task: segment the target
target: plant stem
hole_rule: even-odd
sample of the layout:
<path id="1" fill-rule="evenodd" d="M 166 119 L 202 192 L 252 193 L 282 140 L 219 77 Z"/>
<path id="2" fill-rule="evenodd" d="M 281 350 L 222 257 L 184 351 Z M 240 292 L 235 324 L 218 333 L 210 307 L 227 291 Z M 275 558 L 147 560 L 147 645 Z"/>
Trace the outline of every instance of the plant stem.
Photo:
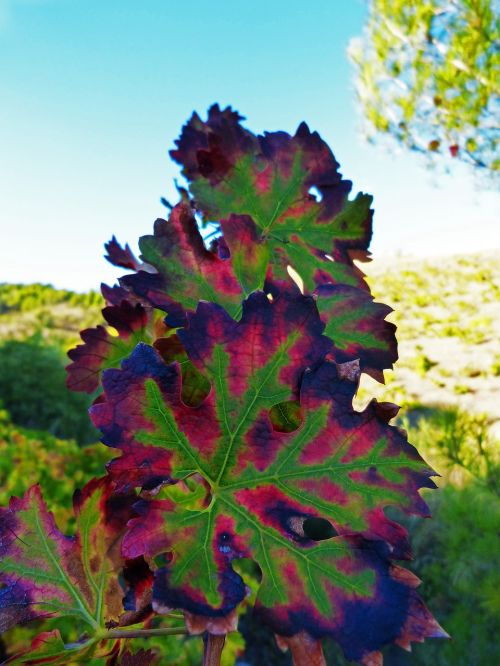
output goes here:
<path id="1" fill-rule="evenodd" d="M 137 638 L 154 636 L 169 635 L 180 635 L 188 633 L 184 627 L 162 627 L 164 628 L 148 629 L 134 629 L 130 630 L 124 629 L 111 629 L 102 636 L 103 639 Z"/>
<path id="2" fill-rule="evenodd" d="M 218 635 L 207 633 L 204 638 L 204 653 L 202 666 L 220 666 L 220 660 L 225 641 L 225 635 Z"/>

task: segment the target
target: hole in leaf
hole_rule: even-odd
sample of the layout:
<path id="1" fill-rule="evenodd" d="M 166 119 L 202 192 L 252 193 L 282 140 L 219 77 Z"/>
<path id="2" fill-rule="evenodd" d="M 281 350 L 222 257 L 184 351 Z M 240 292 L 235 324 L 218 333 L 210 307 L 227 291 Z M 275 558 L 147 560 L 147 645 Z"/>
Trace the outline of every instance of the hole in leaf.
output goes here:
<path id="1" fill-rule="evenodd" d="M 183 402 L 188 406 L 193 407 L 199 406 L 203 402 L 210 392 L 211 388 L 210 382 L 204 376 L 190 361 L 186 361 L 182 366 L 182 380 L 183 380 L 181 397 Z"/>
<path id="2" fill-rule="evenodd" d="M 219 224 L 214 222 L 208 222 L 204 223 L 197 220 L 197 223 L 206 248 L 209 250 L 213 250 L 213 241 L 219 239 L 222 235 L 221 229 Z"/>
<path id="3" fill-rule="evenodd" d="M 168 566 L 172 562 L 174 557 L 173 552 L 163 552 L 156 555 L 152 558 L 155 568 L 160 568 Z"/>
<path id="4" fill-rule="evenodd" d="M 293 280 L 298 287 L 302 294 L 304 293 L 304 284 L 302 279 L 298 272 L 291 266 L 289 264 L 287 267 L 287 271 L 292 280 Z"/>
<path id="5" fill-rule="evenodd" d="M 304 520 L 303 527 L 304 534 L 309 538 L 316 541 L 319 541 L 331 538 L 338 535 L 338 533 L 329 521 L 325 519 L 316 517 L 312 517 Z"/>
<path id="6" fill-rule="evenodd" d="M 303 421 L 303 416 L 299 401 L 287 401 L 276 404 L 269 410 L 269 416 L 274 430 L 280 432 L 293 432 L 299 428 Z"/>
<path id="7" fill-rule="evenodd" d="M 316 186 L 309 187 L 308 194 L 312 196 L 316 199 L 317 202 L 321 202 L 323 198 L 322 194 Z"/>
<path id="8" fill-rule="evenodd" d="M 169 337 L 156 340 L 153 345 L 167 364 L 176 361 L 180 364 L 182 377 L 182 389 L 181 398 L 185 405 L 192 407 L 197 407 L 203 402 L 210 392 L 211 387 L 210 383 L 205 377 L 188 358 L 180 340 L 177 335 L 170 335 Z"/>
<path id="9" fill-rule="evenodd" d="M 256 584 L 260 584 L 262 577 L 262 572 L 257 562 L 250 558 L 239 558 L 232 561 L 232 568 L 244 579 L 246 584 L 253 588 L 251 581 Z"/>

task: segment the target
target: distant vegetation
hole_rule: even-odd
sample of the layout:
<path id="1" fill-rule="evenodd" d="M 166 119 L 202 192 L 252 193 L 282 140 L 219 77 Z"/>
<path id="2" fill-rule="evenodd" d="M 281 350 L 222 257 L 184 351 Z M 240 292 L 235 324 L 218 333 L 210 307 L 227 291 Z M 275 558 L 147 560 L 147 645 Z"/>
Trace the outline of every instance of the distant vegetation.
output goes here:
<path id="1" fill-rule="evenodd" d="M 66 290 L 57 290 L 49 285 L 35 284 L 28 285 L 0 284 L 0 404 L 8 411 L 13 422 L 21 426 L 43 430 L 57 437 L 77 440 L 81 445 L 98 440 L 98 433 L 91 425 L 87 412 L 92 397 L 67 391 L 65 366 L 68 362 L 66 355 L 67 349 L 78 343 L 80 329 L 94 325 L 100 321 L 100 310 L 103 305 L 102 296 L 96 292 L 81 294 Z"/>
<path id="2" fill-rule="evenodd" d="M 2 283 L 0 287 L 0 340 L 11 338 L 22 340 L 39 333 L 45 341 L 55 344 L 65 349 L 78 341 L 80 329 L 95 325 L 100 320 L 100 310 L 103 306 L 104 302 L 100 293 L 93 291 L 81 294 L 66 290 L 55 289 L 50 285 L 37 284 L 23 285 Z"/>
<path id="3" fill-rule="evenodd" d="M 91 398 L 85 394 L 70 392 L 66 387 L 65 357 L 60 349 L 54 346 L 45 344 L 39 335 L 23 341 L 17 340 L 5 340 L 0 345 L 0 399 L 15 423 L 22 426 L 46 431 L 57 437 L 75 439 L 82 444 L 93 442 L 99 438 L 97 432 L 92 426 L 87 413 Z"/>

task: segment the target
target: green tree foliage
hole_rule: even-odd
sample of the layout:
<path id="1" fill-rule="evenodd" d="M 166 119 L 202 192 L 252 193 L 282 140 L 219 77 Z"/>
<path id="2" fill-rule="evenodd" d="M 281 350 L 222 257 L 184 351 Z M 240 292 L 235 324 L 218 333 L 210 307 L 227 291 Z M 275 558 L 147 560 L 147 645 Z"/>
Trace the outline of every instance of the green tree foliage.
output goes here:
<path id="1" fill-rule="evenodd" d="M 363 37 L 351 43 L 350 54 L 356 67 L 358 95 L 365 118 L 369 137 L 389 135 L 408 148 L 432 155 L 440 154 L 463 161 L 492 173 L 500 169 L 497 150 L 499 131 L 500 56 L 498 46 L 500 36 L 499 1 L 494 0 L 372 0 L 368 20 Z"/>
<path id="2" fill-rule="evenodd" d="M 408 527 L 412 530 L 415 555 L 415 572 L 424 581 L 422 586 L 453 639 L 436 651 L 432 643 L 426 651 L 419 646 L 403 661 L 386 660 L 386 664 L 400 664 L 404 666 L 449 666 L 489 666 L 496 662 L 498 617 L 500 612 L 500 599 L 498 592 L 500 585 L 500 447 L 489 431 L 486 416 L 474 415 L 451 408 L 419 408 L 402 423 L 408 428 L 410 440 L 420 447 L 443 475 L 443 487 L 436 493 L 426 494 L 434 518 L 430 521 L 408 520 Z"/>
<path id="3" fill-rule="evenodd" d="M 66 388 L 65 361 L 64 357 L 58 348 L 44 344 L 39 335 L 24 341 L 8 340 L 0 344 L 0 401 L 10 414 L 14 422 L 18 425 L 47 431 L 55 436 L 65 438 L 74 438 L 81 444 L 96 441 L 99 436 L 92 426 L 87 413 L 91 400 L 88 396 L 71 392 Z"/>

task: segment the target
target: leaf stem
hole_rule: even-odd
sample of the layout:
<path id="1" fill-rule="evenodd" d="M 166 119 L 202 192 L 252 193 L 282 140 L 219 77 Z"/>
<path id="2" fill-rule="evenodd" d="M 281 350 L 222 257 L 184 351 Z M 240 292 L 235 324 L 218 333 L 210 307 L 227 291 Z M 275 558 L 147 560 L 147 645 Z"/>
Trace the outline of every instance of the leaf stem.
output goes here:
<path id="1" fill-rule="evenodd" d="M 226 638 L 225 634 L 221 635 L 218 635 L 207 633 L 204 638 L 204 653 L 202 666 L 220 666 L 220 661 Z"/>
<path id="2" fill-rule="evenodd" d="M 187 634 L 187 630 L 183 627 L 162 627 L 164 628 L 140 629 L 133 629 L 129 630 L 125 629 L 111 629 L 102 635 L 102 640 L 111 639 L 116 639 L 141 638 L 154 636 L 171 635 L 180 635 Z"/>

